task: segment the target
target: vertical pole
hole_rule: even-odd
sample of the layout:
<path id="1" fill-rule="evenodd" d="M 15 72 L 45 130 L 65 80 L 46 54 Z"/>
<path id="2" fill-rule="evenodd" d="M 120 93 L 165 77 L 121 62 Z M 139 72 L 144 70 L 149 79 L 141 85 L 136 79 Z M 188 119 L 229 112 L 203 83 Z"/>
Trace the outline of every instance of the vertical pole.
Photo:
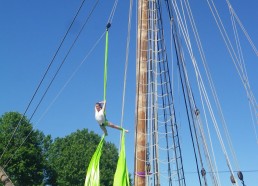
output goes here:
<path id="1" fill-rule="evenodd" d="M 145 176 L 146 172 L 146 124 L 147 120 L 146 116 L 147 102 L 146 104 L 147 98 L 147 64 L 148 60 L 147 55 L 148 55 L 147 51 L 148 47 L 148 0 L 138 0 L 138 13 L 137 46 L 137 67 L 136 71 L 137 79 L 136 105 L 136 136 L 135 159 L 135 170 L 134 185 L 141 186 L 145 186 L 146 184 Z"/>
<path id="2" fill-rule="evenodd" d="M 15 186 L 13 184 L 6 174 L 2 167 L 0 165 L 0 179 L 4 186 Z"/>

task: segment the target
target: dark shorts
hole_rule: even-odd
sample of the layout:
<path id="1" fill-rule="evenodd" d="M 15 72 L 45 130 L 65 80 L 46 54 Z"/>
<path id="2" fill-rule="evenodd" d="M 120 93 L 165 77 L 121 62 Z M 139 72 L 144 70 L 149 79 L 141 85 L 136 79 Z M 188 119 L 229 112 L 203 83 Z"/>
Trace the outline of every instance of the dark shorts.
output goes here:
<path id="1" fill-rule="evenodd" d="M 108 125 L 108 121 L 107 119 L 104 123 L 100 124 L 100 126 L 107 126 Z"/>

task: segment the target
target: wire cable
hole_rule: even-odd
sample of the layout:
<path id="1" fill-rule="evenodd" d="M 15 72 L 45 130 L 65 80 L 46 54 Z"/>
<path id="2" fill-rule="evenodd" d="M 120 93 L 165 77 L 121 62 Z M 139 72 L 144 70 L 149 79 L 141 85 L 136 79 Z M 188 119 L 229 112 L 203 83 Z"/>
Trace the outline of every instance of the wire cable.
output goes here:
<path id="1" fill-rule="evenodd" d="M 80 63 L 72 74 L 58 93 L 52 101 L 44 112 L 34 126 L 35 127 L 47 113 L 52 106 L 58 98 L 69 83 L 73 78 L 78 71 L 84 63 L 88 57 L 94 50 L 95 48 L 99 43 L 105 34 L 105 32 L 103 32 L 99 39 L 97 41 L 93 46 L 86 56 L 84 58 L 81 63 Z M 25 138 L 17 149 L 9 159 L 4 165 L 5 168 L 9 163 L 11 160 L 15 155 L 18 150 L 25 142 L 30 135 L 33 131 L 33 128 Z"/>
<path id="2" fill-rule="evenodd" d="M 59 72 L 66 60 L 71 51 L 83 30 L 92 14 L 96 7 L 99 1 L 100 0 L 97 0 L 91 10 L 89 14 L 86 19 L 84 24 L 79 32 L 76 37 L 69 49 L 61 64 L 59 66 L 56 72 L 52 78 L 42 97 L 41 98 L 33 112 L 33 113 L 29 119 L 29 123 L 31 121 L 38 108 L 42 102 L 44 98 L 49 90 L 51 86 Z M 24 144 L 24 143 L 32 131 L 26 137 L 24 141 L 24 142 L 21 143 Z M 10 163 L 8 162 L 13 158 L 15 154 L 13 154 L 11 158 L 6 162 Z M 6 148 L 1 157 L 2 157 L 5 152 L 6 152 L 7 148 Z M 14 133 L 12 137 L 12 138 L 14 137 Z M 12 139 L 10 139 L 9 144 L 10 142 Z M 18 149 L 15 151 L 17 152 Z M 80 9 L 82 7 L 81 5 Z M 79 13 L 75 14 L 78 15 L 78 14 Z M 20 146 L 18 148 L 20 148 L 21 144 Z"/>
<path id="3" fill-rule="evenodd" d="M 128 65 L 129 53 L 130 42 L 131 30 L 131 22 L 132 14 L 133 0 L 130 0 L 129 14 L 128 19 L 128 27 L 127 36 L 126 53 L 125 65 L 124 76 L 123 90 L 122 103 L 121 116 L 121 120 L 120 124 L 121 128 L 123 128 L 124 116 L 124 112 L 125 98 L 126 90 L 127 74 Z M 122 134 L 120 134 L 120 147 L 118 148 L 121 148 L 121 144 Z"/>
<path id="4" fill-rule="evenodd" d="M 61 64 L 59 66 L 56 72 L 47 88 L 35 109 L 32 115 L 29 120 L 30 122 L 31 120 L 39 106 L 43 100 L 48 91 L 56 77 L 63 65 L 71 51 L 79 37 L 82 32 L 88 21 L 95 9 L 99 1 L 100 0 L 97 0 L 91 10 L 89 14 L 86 19 L 86 20 L 84 24 L 80 30 L 72 44 L 69 49 Z M 55 101 L 61 93 L 68 83 L 79 69 L 79 68 L 84 62 L 88 56 L 89 55 L 87 55 L 82 62 L 74 72 L 72 75 L 61 90 L 54 99 L 51 104 L 50 107 L 48 107 L 44 114 L 47 112 L 47 111 Z M 31 133 L 33 131 L 29 131 L 31 132 L 25 137 L 24 141 L 23 141 L 15 152 L 17 152 L 17 151 L 25 142 Z M 102 35 L 98 40 L 90 51 L 90 54 L 94 48 L 95 48 L 97 44 L 101 39 L 104 35 L 103 33 Z M 10 159 L 5 163 L 5 166 L 7 166 L 7 165 L 10 161 L 15 155 L 15 153 L 14 153 Z M 115 6 L 114 6 L 112 12 L 116 11 L 115 10 L 114 7 L 117 7 Z"/>
<path id="5" fill-rule="evenodd" d="M 117 6 L 118 2 L 118 0 L 115 0 L 112 10 L 108 19 L 108 23 L 112 23 L 113 18 L 116 11 Z"/>
<path id="6" fill-rule="evenodd" d="M 30 101 L 25 110 L 25 111 L 22 116 L 14 130 L 10 139 L 5 147 L 3 152 L 0 157 L 0 161 L 1 160 L 7 149 L 10 144 L 11 140 L 15 137 L 14 136 L 20 125 L 22 120 L 25 116 L 29 108 L 37 93 L 50 69 L 52 65 L 64 42 L 77 17 L 82 8 L 85 1 L 86 0 L 83 0 L 73 19 L 72 23 L 69 26 L 69 27 L 66 32 L 60 44 L 47 68 L 45 72 L 36 89 Z"/>

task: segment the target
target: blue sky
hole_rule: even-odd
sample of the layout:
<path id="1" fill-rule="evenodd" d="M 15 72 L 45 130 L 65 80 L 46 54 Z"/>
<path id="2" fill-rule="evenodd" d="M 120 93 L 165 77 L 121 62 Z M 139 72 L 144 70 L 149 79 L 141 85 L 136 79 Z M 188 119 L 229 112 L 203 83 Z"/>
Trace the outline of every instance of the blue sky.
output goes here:
<path id="1" fill-rule="evenodd" d="M 47 0 L 43 1 L 10 1 L 1 1 L 0 12 L 0 21 L 1 25 L 0 34 L 0 78 L 2 90 L 0 95 L 0 114 L 10 111 L 24 112 L 37 86 L 71 22 L 79 6 L 81 1 L 58 0 L 54 1 Z M 102 132 L 94 118 L 94 103 L 103 99 L 103 81 L 104 37 L 82 65 L 73 78 L 58 97 L 47 113 L 43 116 L 45 111 L 76 69 L 105 30 L 105 27 L 113 5 L 113 1 L 100 1 L 60 72 L 33 118 L 32 122 L 36 128 L 53 137 L 63 137 L 79 129 L 87 128 L 101 135 Z M 256 172 L 244 172 L 245 181 L 248 186 L 255 185 L 258 166 L 257 154 L 258 149 L 252 124 L 246 94 L 213 19 L 205 1 L 195 3 L 190 2 L 207 59 L 218 93 L 239 162 L 241 169 L 248 171 L 256 170 Z M 126 47 L 129 1 L 119 1 L 109 34 L 109 63 L 107 95 L 107 116 L 110 121 L 119 124 L 121 119 L 121 114 L 123 87 L 123 81 Z M 129 172 L 133 172 L 134 138 L 135 68 L 135 6 L 132 21 L 131 42 L 125 104 L 124 127 L 131 131 L 126 137 L 126 147 Z M 86 1 L 81 13 L 72 28 L 51 69 L 29 110 L 26 114 L 29 118 L 58 66 L 62 61 L 68 49 L 85 21 L 94 1 Z M 255 44 L 258 44 L 257 30 L 258 4 L 255 0 L 242 1 L 231 1 L 235 10 Z M 189 129 L 182 125 L 180 132 L 186 176 L 186 182 L 197 179 L 192 157 L 193 151 L 189 143 Z M 250 83 L 256 98 L 258 94 L 257 76 L 258 62 L 257 58 L 245 39 L 242 44 Z M 219 0 L 216 4 L 228 30 L 232 33 L 231 25 L 228 15 L 228 9 L 225 1 Z M 119 131 L 108 129 L 109 135 L 106 140 L 114 143 L 119 147 Z M 222 185 L 229 185 L 229 179 L 227 173 L 222 173 Z M 225 164 L 222 154 L 218 152 L 218 159 Z M 223 171 L 227 170 L 225 166 L 221 166 L 219 170 Z"/>

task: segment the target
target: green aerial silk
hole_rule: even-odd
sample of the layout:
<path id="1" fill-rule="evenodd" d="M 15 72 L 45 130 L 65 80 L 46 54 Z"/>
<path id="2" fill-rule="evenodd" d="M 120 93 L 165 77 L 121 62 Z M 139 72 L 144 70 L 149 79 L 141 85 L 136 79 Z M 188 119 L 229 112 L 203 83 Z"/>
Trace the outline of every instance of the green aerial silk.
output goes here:
<path id="1" fill-rule="evenodd" d="M 103 135 L 99 144 L 90 162 L 87 172 L 84 186 L 98 186 L 100 185 L 99 170 L 99 166 L 100 158 L 102 153 L 102 149 L 104 141 L 105 135 Z"/>
<path id="2" fill-rule="evenodd" d="M 107 82 L 107 78 L 108 62 L 108 29 L 106 32 L 106 40 L 105 53 L 104 68 L 104 99 L 102 100 L 106 101 L 106 92 Z"/>
<path id="3" fill-rule="evenodd" d="M 125 145 L 125 131 L 123 130 L 122 134 L 121 147 L 120 154 L 117 166 L 116 173 L 115 173 L 113 186 L 130 186 L 129 182 L 129 178 L 128 173 L 126 162 Z"/>

